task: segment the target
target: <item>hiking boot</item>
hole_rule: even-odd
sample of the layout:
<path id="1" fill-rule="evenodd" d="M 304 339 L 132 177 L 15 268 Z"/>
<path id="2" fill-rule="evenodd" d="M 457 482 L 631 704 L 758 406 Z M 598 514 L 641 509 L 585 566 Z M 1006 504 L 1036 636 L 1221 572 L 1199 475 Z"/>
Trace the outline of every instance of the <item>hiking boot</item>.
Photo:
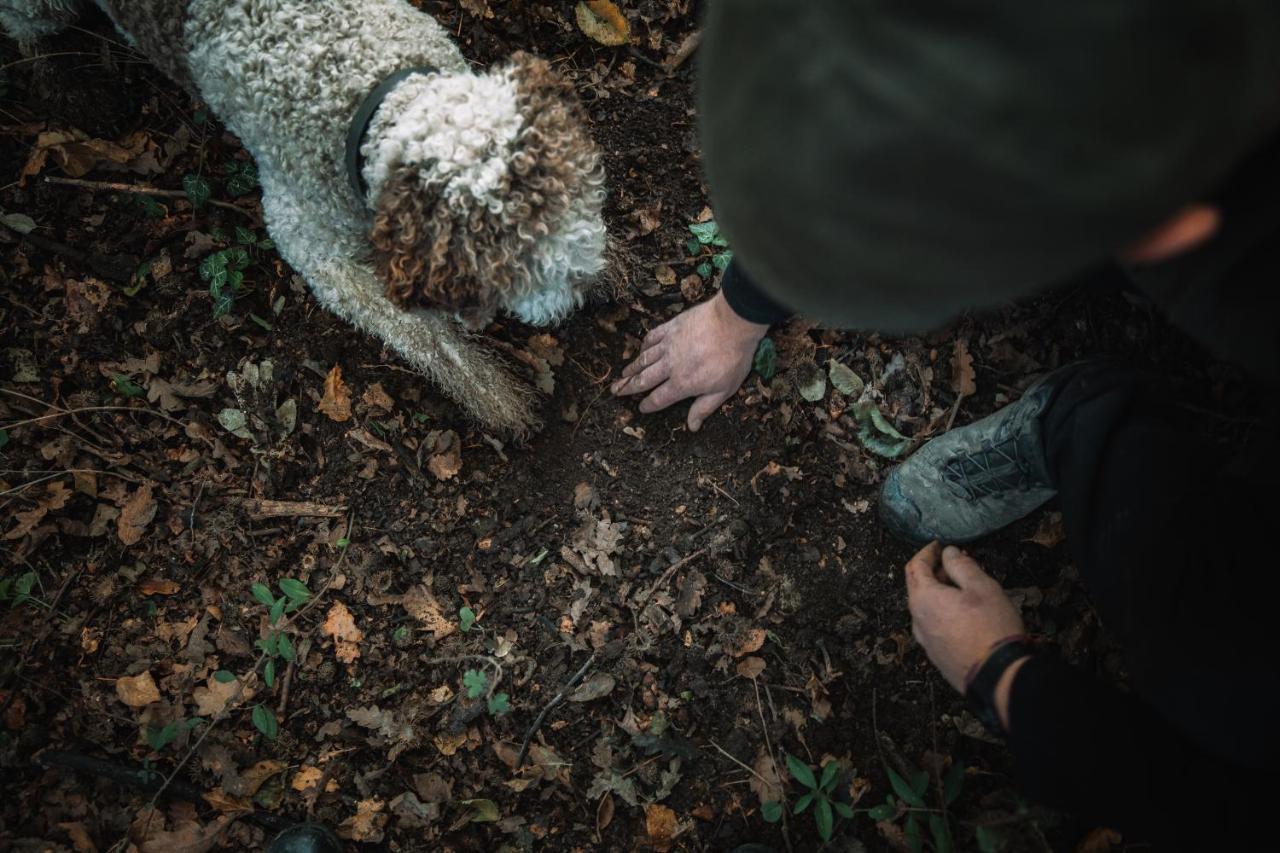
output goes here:
<path id="1" fill-rule="evenodd" d="M 283 831 L 272 840 L 266 849 L 266 853 L 343 853 L 344 848 L 341 841 L 330 830 L 319 824 L 306 823 L 294 825 Z"/>
<path id="2" fill-rule="evenodd" d="M 1075 373 L 1077 364 L 1047 374 L 1028 388 L 1020 399 L 981 420 L 932 439 L 888 475 L 880 491 L 880 517 L 893 534 L 918 545 L 937 539 L 945 544 L 970 542 L 1004 527 L 1034 511 L 1057 493 L 1048 472 L 1041 436 L 1042 415 L 1057 389 Z"/>

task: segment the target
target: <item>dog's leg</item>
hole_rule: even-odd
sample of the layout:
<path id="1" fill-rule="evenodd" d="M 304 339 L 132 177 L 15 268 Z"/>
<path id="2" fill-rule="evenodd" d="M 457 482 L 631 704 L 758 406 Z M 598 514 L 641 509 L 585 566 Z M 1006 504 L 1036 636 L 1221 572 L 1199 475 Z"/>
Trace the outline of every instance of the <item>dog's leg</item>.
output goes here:
<path id="1" fill-rule="evenodd" d="M 40 39 L 56 34 L 65 28 L 74 19 L 78 0 L 0 0 L 0 28 L 19 45 L 24 54 L 32 55 L 35 45 Z"/>

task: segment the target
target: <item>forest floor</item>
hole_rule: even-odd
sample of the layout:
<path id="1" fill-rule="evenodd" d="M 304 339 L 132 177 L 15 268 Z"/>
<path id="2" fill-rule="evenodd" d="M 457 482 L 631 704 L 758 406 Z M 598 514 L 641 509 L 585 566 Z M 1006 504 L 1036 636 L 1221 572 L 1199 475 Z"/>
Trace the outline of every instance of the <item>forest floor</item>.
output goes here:
<path id="1" fill-rule="evenodd" d="M 609 228 L 622 247 L 628 294 L 591 305 L 550 334 L 501 320 L 486 333 L 546 394 L 539 403 L 545 427 L 523 444 L 482 432 L 378 343 L 322 309 L 265 240 L 249 155 L 201 106 L 125 46 L 98 15 L 50 41 L 39 63 L 1 46 L 0 215 L 37 226 L 28 238 L 0 227 L 0 555 L 0 768 L 0 850 L 257 850 L 280 822 L 312 818 L 338 829 L 355 850 L 726 850 L 753 839 L 783 850 L 1010 849 L 1107 849 L 1109 835 L 1020 801 L 1005 748 L 988 737 L 911 638 L 901 570 L 910 552 L 876 523 L 876 488 L 892 462 L 860 440 L 856 402 L 873 403 L 910 445 L 994 411 L 1042 371 L 1086 354 L 1108 353 L 1214 390 L 1219 371 L 1131 291 L 1072 287 L 920 337 L 893 339 L 792 324 L 774 332 L 776 375 L 766 363 L 697 435 L 685 430 L 683 409 L 645 417 L 606 391 L 648 330 L 713 291 L 717 248 L 695 242 L 713 216 L 701 174 L 692 91 L 697 54 L 676 65 L 698 23 L 689 0 L 626 2 L 634 43 L 618 49 L 592 43 L 576 26 L 571 2 L 423 3 L 480 65 L 525 48 L 550 58 L 576 82 L 607 158 Z M 972 550 L 1013 595 L 1030 626 L 1077 664 L 1115 681 L 1124 671 L 1077 581 L 1053 506 Z M 767 823 L 763 803 L 794 803 L 806 791 L 784 756 L 835 774 L 833 800 L 855 810 L 824 848 L 811 810 Z M 244 287 L 218 317 L 200 265 L 241 246 Z M 173 779 L 160 798 L 85 764 Z M 70 177 L 171 190 L 161 196 L 46 181 Z M 194 208 L 187 196 L 207 188 L 213 201 Z M 886 433 L 877 450 L 904 449 Z"/>

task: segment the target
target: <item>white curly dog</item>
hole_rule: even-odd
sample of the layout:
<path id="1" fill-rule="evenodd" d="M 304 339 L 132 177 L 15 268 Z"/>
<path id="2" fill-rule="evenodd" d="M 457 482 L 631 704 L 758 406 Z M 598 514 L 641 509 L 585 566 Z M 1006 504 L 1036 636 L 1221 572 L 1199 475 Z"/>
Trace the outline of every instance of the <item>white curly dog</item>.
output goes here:
<path id="1" fill-rule="evenodd" d="M 470 332 L 501 308 L 534 325 L 554 322 L 574 310 L 605 263 L 604 175 L 583 111 L 569 86 L 544 61 L 520 52 L 488 72 L 474 73 L 438 22 L 401 0 L 95 0 L 136 48 L 167 74 L 202 98 L 257 159 L 267 227 L 282 256 L 305 278 L 323 305 L 386 342 L 485 426 L 521 433 L 535 423 L 530 388 L 507 371 L 492 351 Z M 0 0 L 0 25 L 25 46 L 66 26 L 74 16 L 77 0 Z"/>

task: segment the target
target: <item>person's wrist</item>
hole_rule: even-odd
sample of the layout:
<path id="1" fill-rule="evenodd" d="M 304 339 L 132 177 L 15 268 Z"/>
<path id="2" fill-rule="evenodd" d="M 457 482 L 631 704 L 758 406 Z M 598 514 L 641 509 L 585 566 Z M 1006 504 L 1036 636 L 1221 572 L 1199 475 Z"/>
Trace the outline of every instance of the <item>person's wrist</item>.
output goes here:
<path id="1" fill-rule="evenodd" d="M 754 343 L 759 341 L 768 332 L 769 324 L 756 323 L 746 319 L 737 313 L 729 303 L 723 292 L 719 290 L 712 300 L 712 308 L 721 324 L 730 330 L 734 337 L 743 341 Z"/>
<path id="2" fill-rule="evenodd" d="M 1013 662 L 1004 672 L 997 684 L 994 695 L 994 704 L 1002 726 L 1006 732 L 1010 731 L 1009 707 L 1013 683 L 1019 671 L 1030 659 L 1031 655 L 1026 655 Z"/>

